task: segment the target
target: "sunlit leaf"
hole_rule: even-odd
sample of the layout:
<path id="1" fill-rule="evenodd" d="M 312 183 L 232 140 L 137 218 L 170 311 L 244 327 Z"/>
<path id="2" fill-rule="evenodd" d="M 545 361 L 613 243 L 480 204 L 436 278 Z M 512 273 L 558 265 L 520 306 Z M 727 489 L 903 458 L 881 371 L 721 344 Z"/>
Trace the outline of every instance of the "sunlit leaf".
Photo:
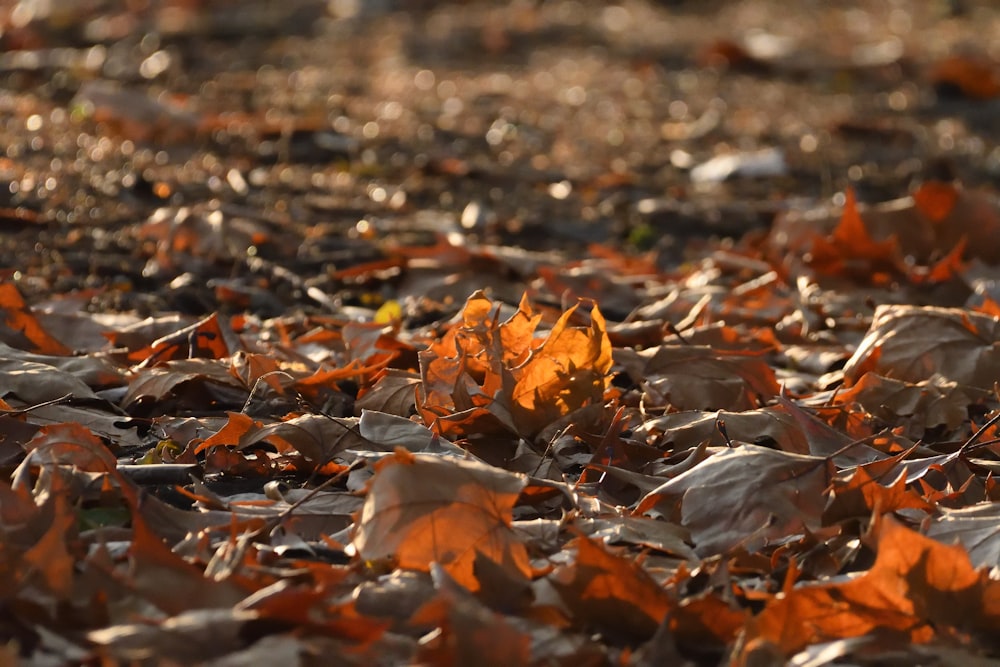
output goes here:
<path id="1" fill-rule="evenodd" d="M 511 528 L 511 509 L 526 481 L 523 476 L 505 472 L 480 463 L 398 451 L 379 462 L 353 537 L 353 546 L 364 561 L 391 561 L 403 568 L 427 571 L 433 562 L 440 563 L 455 580 L 470 590 L 480 588 L 472 569 L 477 552 L 491 559 L 515 575 L 526 576 L 530 573 L 525 546 L 519 541 Z"/>

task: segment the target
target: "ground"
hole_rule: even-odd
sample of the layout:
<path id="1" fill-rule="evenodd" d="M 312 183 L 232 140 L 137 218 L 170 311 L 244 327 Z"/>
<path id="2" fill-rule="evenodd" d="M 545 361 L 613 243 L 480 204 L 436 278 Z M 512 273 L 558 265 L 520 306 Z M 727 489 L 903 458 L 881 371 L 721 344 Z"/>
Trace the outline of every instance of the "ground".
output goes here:
<path id="1" fill-rule="evenodd" d="M 1000 169 L 1000 11 L 988 0 L 805 2 L 516 0 L 512 3 L 330 0 L 20 2 L 0 10 L 0 307 L 3 311 L 2 495 L 0 562 L 10 563 L 17 593 L 0 594 L 0 649 L 29 661 L 291 659 L 307 663 L 332 650 L 347 664 L 452 664 L 493 651 L 500 664 L 712 664 L 804 659 L 819 646 L 856 661 L 947 661 L 949 651 L 996 656 L 996 582 L 975 569 L 998 564 L 960 510 L 991 516 L 994 425 L 1000 211 L 995 191 Z"/>

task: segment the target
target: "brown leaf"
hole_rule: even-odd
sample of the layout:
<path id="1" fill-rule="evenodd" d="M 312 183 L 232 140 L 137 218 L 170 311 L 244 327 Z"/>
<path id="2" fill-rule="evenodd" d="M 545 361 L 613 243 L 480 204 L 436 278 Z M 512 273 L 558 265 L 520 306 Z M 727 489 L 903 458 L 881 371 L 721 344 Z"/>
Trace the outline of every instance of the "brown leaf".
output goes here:
<path id="1" fill-rule="evenodd" d="M 762 444 L 769 441 L 778 449 L 792 453 L 811 454 L 807 440 L 792 416 L 778 408 L 766 407 L 742 412 L 731 412 L 722 410 L 711 412 L 695 411 L 677 412 L 646 420 L 642 425 L 633 430 L 637 435 L 645 436 L 649 443 L 661 448 L 669 448 L 676 452 L 692 449 L 703 443 L 707 443 L 711 446 L 726 446 L 726 440 L 719 428 L 720 420 L 724 425 L 727 433 L 732 440 Z"/>
<path id="2" fill-rule="evenodd" d="M 356 408 L 370 410 L 408 417 L 416 411 L 417 394 L 421 379 L 418 374 L 397 369 L 384 369 L 374 379 L 374 386 L 365 391 L 359 392 L 359 397 L 355 404 Z"/>
<path id="3" fill-rule="evenodd" d="M 915 491 L 907 488 L 907 477 L 904 470 L 900 470 L 888 486 L 873 478 L 866 468 L 859 466 L 847 479 L 835 479 L 832 485 L 829 503 L 823 514 L 824 524 L 831 524 L 850 518 L 856 518 L 866 521 L 874 514 L 890 513 L 904 509 L 915 509 L 931 513 L 935 507 L 925 500 Z"/>
<path id="4" fill-rule="evenodd" d="M 576 548 L 576 558 L 571 564 L 562 566 L 551 575 L 550 579 L 576 623 L 634 641 L 650 638 L 670 610 L 671 604 L 664 590 L 633 560 L 613 553 L 590 538 L 582 536 L 572 541 L 567 548 Z"/>
<path id="5" fill-rule="evenodd" d="M 472 461 L 421 454 L 416 455 L 398 449 L 394 454 L 377 463 L 364 506 L 358 518 L 352 544 L 360 557 L 366 561 L 392 561 L 402 568 L 427 571 L 433 562 L 440 563 L 457 582 L 473 591 L 480 587 L 473 570 L 477 552 L 501 565 L 514 576 L 527 577 L 530 573 L 526 549 L 511 529 L 511 511 L 519 493 L 526 484 L 527 478 Z"/>
<path id="6" fill-rule="evenodd" d="M 50 496 L 46 505 L 40 511 L 41 516 L 36 518 L 50 522 L 41 538 L 23 553 L 19 575 L 14 578 L 24 581 L 34 574 L 40 578 L 45 588 L 57 598 L 64 600 L 70 597 L 73 586 L 73 570 L 76 558 L 68 550 L 67 540 L 73 538 L 77 521 L 76 513 L 72 511 L 63 493 L 55 493 Z"/>
<path id="7" fill-rule="evenodd" d="M 784 453 L 754 445 L 743 445 L 736 448 L 723 450 L 644 496 L 635 510 L 636 514 L 656 514 L 676 520 L 689 529 L 697 553 L 704 556 L 721 553 L 741 544 L 750 552 L 760 548 L 770 541 L 820 527 L 826 489 L 833 472 L 832 464 L 825 458 Z"/>
<path id="8" fill-rule="evenodd" d="M 767 646 L 785 656 L 790 656 L 808 645 L 842 638 L 857 637 L 884 630 L 902 634 L 914 642 L 928 642 L 946 628 L 992 633 L 1000 626 L 1000 582 L 991 580 L 985 571 L 975 571 L 962 547 L 944 545 L 912 531 L 890 518 L 884 518 L 878 533 L 878 549 L 875 565 L 862 576 L 842 583 L 800 586 L 773 598 L 762 612 L 748 623 L 744 655 Z"/>
<path id="9" fill-rule="evenodd" d="M 615 361 L 625 367 L 633 381 L 645 387 L 648 406 L 669 406 L 679 410 L 724 410 L 737 412 L 754 409 L 777 394 L 779 387 L 773 371 L 759 354 L 721 351 L 705 346 L 682 345 L 664 345 L 639 352 L 627 349 L 615 351 Z"/>
<path id="10" fill-rule="evenodd" d="M 907 424 L 907 434 L 913 438 L 923 437 L 925 429 L 944 426 L 951 430 L 958 428 L 968 417 L 968 408 L 985 397 L 985 393 L 962 387 L 937 375 L 933 375 L 928 379 L 912 383 L 870 372 L 865 374 L 849 389 L 837 393 L 836 403 L 842 405 L 857 402 L 874 416 L 889 423 Z"/>
<path id="11" fill-rule="evenodd" d="M 954 509 L 943 508 L 938 516 L 934 517 L 927 526 L 926 535 L 933 539 L 946 544 L 959 544 L 965 549 L 972 564 L 976 567 L 994 567 L 1000 564 L 1000 505 L 993 503 L 981 503 L 976 505 Z"/>
<path id="12" fill-rule="evenodd" d="M 137 596 L 143 598 L 169 614 L 177 614 L 194 609 L 211 608 L 229 608 L 244 598 L 253 591 L 233 579 L 220 581 L 207 578 L 200 568 L 175 554 L 147 524 L 141 513 L 141 506 L 132 506 L 133 533 L 129 553 L 132 566 L 127 582 Z"/>
<path id="13" fill-rule="evenodd" d="M 102 441 L 85 427 L 76 423 L 67 423 L 41 427 L 37 433 L 24 447 L 30 454 L 30 462 L 37 465 L 42 463 L 72 466 L 76 469 L 91 472 L 106 472 L 116 470 L 117 459 Z"/>
<path id="14" fill-rule="evenodd" d="M 935 375 L 969 387 L 990 391 L 1000 371 L 1000 322 L 991 317 L 966 310 L 902 305 L 882 305 L 877 308 L 870 329 L 844 368 L 845 378 L 851 385 L 870 372 L 913 383 L 924 381 Z"/>
<path id="15" fill-rule="evenodd" d="M 203 409 L 206 403 L 210 401 L 212 392 L 228 392 L 232 397 L 239 396 L 241 404 L 249 391 L 242 382 L 230 373 L 228 365 L 217 359 L 179 359 L 148 368 L 139 369 L 129 383 L 129 389 L 121 400 L 122 407 L 132 410 L 139 404 L 148 403 L 163 405 L 168 398 L 174 398 L 183 403 L 186 399 L 193 403 L 198 403 L 197 407 Z"/>
<path id="16" fill-rule="evenodd" d="M 143 368 L 165 361 L 196 358 L 221 359 L 230 356 L 230 351 L 225 339 L 218 316 L 214 313 L 201 320 L 158 339 L 151 344 L 148 355 L 138 367 Z"/>
<path id="17" fill-rule="evenodd" d="M 459 667 L 472 664 L 502 667 L 508 665 L 522 665 L 531 663 L 531 638 L 499 614 L 493 612 L 453 581 L 439 582 L 448 575 L 437 572 L 435 578 L 440 594 L 414 613 L 410 622 L 418 627 L 427 625 L 440 629 L 430 641 L 422 642 L 417 662 L 445 667 Z"/>
<path id="18" fill-rule="evenodd" d="M 0 391 L 5 396 L 15 396 L 22 401 L 29 404 L 37 404 L 69 396 L 76 398 L 98 400 L 98 396 L 84 381 L 73 375 L 48 364 L 11 358 L 0 358 Z"/>

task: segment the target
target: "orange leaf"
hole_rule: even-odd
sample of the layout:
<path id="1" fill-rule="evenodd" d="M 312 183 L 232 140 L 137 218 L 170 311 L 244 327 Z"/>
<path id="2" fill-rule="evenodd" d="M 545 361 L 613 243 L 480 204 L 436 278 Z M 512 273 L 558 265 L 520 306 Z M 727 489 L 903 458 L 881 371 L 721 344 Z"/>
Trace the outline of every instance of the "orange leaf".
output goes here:
<path id="1" fill-rule="evenodd" d="M 64 465 L 70 465 L 79 470 L 91 472 L 107 472 L 116 469 L 117 460 L 101 439 L 80 423 L 60 423 L 42 427 L 23 448 L 32 453 L 32 461 L 38 463 L 43 462 Z"/>
<path id="2" fill-rule="evenodd" d="M 438 562 L 460 584 L 470 590 L 478 590 L 480 584 L 472 571 L 477 552 L 497 563 L 513 576 L 524 578 L 530 574 L 527 551 L 511 529 L 511 512 L 519 494 L 526 484 L 525 476 L 506 472 L 478 462 L 430 455 L 416 455 L 399 450 L 375 465 L 375 473 L 356 527 L 352 545 L 365 561 L 393 561 L 403 568 L 427 571 L 433 562 Z"/>
<path id="3" fill-rule="evenodd" d="M 597 626 L 601 630 L 632 639 L 648 639 L 670 610 L 671 604 L 664 589 L 659 585 L 633 560 L 612 553 L 598 543 L 585 536 L 580 536 L 567 546 L 576 548 L 577 556 L 574 563 L 561 567 L 551 575 L 552 582 L 575 619 L 585 624 Z"/>
<path id="4" fill-rule="evenodd" d="M 239 584 L 235 578 L 219 581 L 205 577 L 201 569 L 173 552 L 150 528 L 141 513 L 141 505 L 132 505 L 133 536 L 129 551 L 129 555 L 132 565 L 129 584 L 138 596 L 143 597 L 168 613 L 177 614 L 191 609 L 221 607 L 228 608 L 240 601 L 251 591 Z"/>
<path id="5" fill-rule="evenodd" d="M 260 428 L 260 423 L 243 413 L 229 412 L 227 424 L 217 432 L 196 445 L 194 452 L 199 453 L 213 446 L 238 446 L 244 437 Z"/>
<path id="6" fill-rule="evenodd" d="M 979 100 L 987 100 L 1000 96 L 1000 76 L 995 65 L 984 60 L 965 56 L 951 56 L 938 63 L 931 72 L 930 77 L 933 83 L 938 87 L 947 86 L 952 87 L 966 97 Z"/>
<path id="7" fill-rule="evenodd" d="M 951 183 L 940 181 L 929 181 L 922 184 L 912 195 L 917 208 L 932 221 L 936 223 L 943 221 L 949 216 L 954 208 L 959 196 L 957 188 Z"/>
<path id="8" fill-rule="evenodd" d="M 563 416 L 586 405 L 602 401 L 611 364 L 611 346 L 607 336 L 605 321 L 596 306 L 592 308 L 588 327 L 569 326 L 577 307 L 571 308 L 561 316 L 540 344 L 534 331 L 540 319 L 523 298 L 517 312 L 502 324 L 498 323 L 499 308 L 488 300 L 481 291 L 468 298 L 462 314 L 462 325 L 453 328 L 440 340 L 419 354 L 422 381 L 419 407 L 426 423 L 439 429 L 448 421 L 450 433 L 471 427 L 471 419 L 489 431 L 505 429 L 530 437 Z"/>
<path id="9" fill-rule="evenodd" d="M 932 512 L 934 508 L 917 493 L 907 488 L 906 470 L 899 470 L 895 480 L 886 486 L 873 478 L 866 468 L 859 465 L 847 480 L 834 480 L 832 486 L 832 498 L 823 514 L 824 524 L 830 524 L 849 518 L 860 518 L 866 520 L 875 512 L 888 513 L 903 509 L 914 509 Z"/>
<path id="10" fill-rule="evenodd" d="M 42 328 L 14 284 L 4 283 L 0 286 L 0 312 L 4 320 L 4 327 L 0 328 L 0 341 L 18 349 L 44 354 L 59 355 L 70 355 L 72 351 Z"/>
<path id="11" fill-rule="evenodd" d="M 840 220 L 829 239 L 819 236 L 814 239 L 809 265 L 818 272 L 827 275 L 845 275 L 855 277 L 864 277 L 876 284 L 887 281 L 890 275 L 905 273 L 898 239 L 894 234 L 883 241 L 874 241 L 859 213 L 853 188 L 848 188 L 845 193 L 845 202 Z"/>
<path id="12" fill-rule="evenodd" d="M 516 383 L 513 393 L 512 414 L 522 433 L 536 433 L 550 423 L 565 415 L 590 403 L 599 403 L 603 397 L 612 360 L 611 347 L 606 331 L 605 321 L 596 305 L 591 310 L 591 323 L 589 327 L 570 327 L 569 322 L 577 307 L 570 308 L 560 317 L 542 346 L 533 352 L 525 363 L 513 371 Z"/>
<path id="13" fill-rule="evenodd" d="M 69 507 L 63 493 L 55 493 L 48 504 L 51 514 L 47 519 L 51 522 L 39 540 L 23 553 L 23 563 L 31 571 L 37 572 L 49 590 L 60 599 L 67 599 L 72 591 L 75 559 L 67 550 L 67 539 L 76 524 L 76 515 Z M 28 573 L 22 573 L 27 579 Z"/>
<path id="14" fill-rule="evenodd" d="M 945 545 L 923 536 L 886 517 L 881 524 L 878 539 L 878 552 L 874 566 L 862 576 L 844 583 L 802 586 L 772 599 L 763 611 L 748 624 L 746 638 L 749 651 L 768 645 L 785 656 L 790 656 L 811 644 L 845 638 L 862 636 L 878 630 L 889 630 L 904 634 L 917 643 L 931 641 L 940 627 L 992 632 L 1000 623 L 1000 582 L 991 580 L 985 571 L 975 571 L 963 547 Z"/>

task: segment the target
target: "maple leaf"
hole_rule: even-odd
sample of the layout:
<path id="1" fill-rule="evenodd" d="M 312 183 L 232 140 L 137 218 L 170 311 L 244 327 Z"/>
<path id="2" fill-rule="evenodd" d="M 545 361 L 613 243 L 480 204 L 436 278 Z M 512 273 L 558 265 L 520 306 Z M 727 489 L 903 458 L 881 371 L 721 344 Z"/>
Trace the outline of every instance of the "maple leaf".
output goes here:
<path id="1" fill-rule="evenodd" d="M 678 521 L 690 531 L 697 552 L 701 555 L 718 554 L 742 543 L 750 552 L 772 539 L 819 528 L 825 490 L 832 475 L 832 464 L 825 458 L 785 453 L 754 445 L 742 445 L 715 454 L 645 495 L 634 510 L 635 514 L 657 514 Z"/>
<path id="2" fill-rule="evenodd" d="M 612 362 L 611 346 L 607 336 L 605 321 L 595 304 L 591 310 L 589 327 L 571 327 L 569 323 L 576 309 L 572 307 L 561 316 L 541 346 L 533 351 L 525 362 L 512 371 L 515 381 L 512 398 L 512 414 L 517 425 L 526 433 L 535 433 L 551 422 L 589 403 L 598 403 L 602 400 Z"/>
<path id="3" fill-rule="evenodd" d="M 852 517 L 866 520 L 874 513 L 889 513 L 904 509 L 912 509 L 930 512 L 934 510 L 934 506 L 919 495 L 916 491 L 907 488 L 907 476 L 904 470 L 898 470 L 895 478 L 887 485 L 872 477 L 872 473 L 863 466 L 859 466 L 845 479 L 835 479 L 832 484 L 830 494 L 830 501 L 823 514 L 823 523 L 828 524 Z"/>
<path id="4" fill-rule="evenodd" d="M 506 472 L 474 461 L 411 453 L 398 449 L 395 453 L 379 461 L 356 526 L 352 544 L 359 556 L 369 562 L 392 562 L 403 568 L 427 571 L 433 562 L 440 563 L 456 581 L 470 590 L 478 590 L 480 585 L 473 570 L 477 552 L 499 564 L 513 576 L 527 577 L 530 573 L 526 548 L 516 537 L 511 527 L 511 511 L 519 493 L 528 482 L 524 476 Z"/>
<path id="5" fill-rule="evenodd" d="M 472 664 L 504 666 L 531 663 L 531 638 L 500 615 L 490 610 L 435 565 L 431 570 L 439 594 L 423 605 L 412 615 L 410 622 L 418 626 L 423 625 L 442 629 L 440 633 L 421 646 L 418 656 L 421 663 L 451 667 Z"/>
<path id="6" fill-rule="evenodd" d="M 231 607 L 253 591 L 253 586 L 234 578 L 223 580 L 214 580 L 206 576 L 201 568 L 177 555 L 150 526 L 137 503 L 137 496 L 129 494 L 128 498 L 132 511 L 133 533 L 128 553 L 131 563 L 131 569 L 124 581 L 133 593 L 171 614 L 176 614 L 187 610 L 199 608 Z"/>
<path id="7" fill-rule="evenodd" d="M 612 552 L 586 536 L 579 536 L 567 546 L 576 550 L 576 557 L 572 564 L 562 566 L 549 577 L 574 619 L 583 624 L 629 639 L 645 639 L 653 634 L 672 606 L 664 590 L 640 566 L 630 559 Z"/>
<path id="8" fill-rule="evenodd" d="M 629 349 L 615 351 L 615 360 L 624 367 L 635 382 L 643 384 L 649 405 L 668 405 L 679 410 L 722 410 L 741 411 L 755 408 L 778 393 L 779 387 L 773 371 L 760 354 L 719 350 L 704 345 L 662 345 L 637 352 Z"/>
<path id="9" fill-rule="evenodd" d="M 965 310 L 902 305 L 882 305 L 877 308 L 870 328 L 844 369 L 845 379 L 850 383 L 858 382 L 868 371 L 904 381 L 919 382 L 935 375 L 969 387 L 991 389 L 1000 372 L 1000 323 L 995 318 Z"/>
<path id="10" fill-rule="evenodd" d="M 927 536 L 944 543 L 956 543 L 963 546 L 973 564 L 978 567 L 993 567 L 1000 562 L 1000 510 L 1000 506 L 991 502 L 954 509 L 942 508 L 940 514 L 932 519 L 926 530 Z"/>
<path id="11" fill-rule="evenodd" d="M 87 428 L 78 423 L 64 423 L 42 427 L 30 441 L 23 446 L 29 453 L 28 462 L 36 464 L 49 464 L 68 465 L 78 470 L 96 472 L 106 472 L 116 469 L 117 459 L 103 442 Z"/>
<path id="12" fill-rule="evenodd" d="M 67 540 L 72 538 L 77 521 L 76 513 L 70 507 L 65 495 L 65 489 L 54 489 L 55 493 L 50 494 L 47 501 L 34 519 L 44 523 L 48 527 L 35 543 L 25 550 L 14 575 L 14 581 L 27 582 L 34 576 L 41 580 L 44 587 L 58 599 L 66 600 L 70 597 L 73 587 L 73 570 L 75 559 L 68 549 Z"/>
<path id="13" fill-rule="evenodd" d="M 646 436 L 648 442 L 659 447 L 669 447 L 676 452 L 692 449 L 704 443 L 720 447 L 727 445 L 726 437 L 719 429 L 720 422 L 725 425 L 726 434 L 734 441 L 774 443 L 774 448 L 791 453 L 807 454 L 811 453 L 803 430 L 795 422 L 792 416 L 775 406 L 741 412 L 717 411 L 688 411 L 673 413 L 648 420 L 633 430 L 634 434 Z"/>
<path id="14" fill-rule="evenodd" d="M 871 414 L 890 423 L 905 424 L 911 437 L 922 437 L 926 429 L 943 425 L 950 429 L 958 428 L 968 417 L 968 408 L 984 397 L 984 393 L 969 387 L 962 387 L 937 375 L 915 383 L 888 377 L 869 372 L 861 376 L 852 387 L 838 393 L 836 403 L 840 405 L 848 405 L 855 401 Z"/>
<path id="15" fill-rule="evenodd" d="M 853 188 L 847 188 L 845 195 L 845 201 L 840 221 L 829 238 L 815 236 L 807 264 L 820 274 L 852 277 L 879 284 L 887 283 L 892 276 L 905 275 L 906 271 L 898 240 L 894 235 L 882 241 L 873 240 L 859 213 Z"/>
<path id="16" fill-rule="evenodd" d="M 540 338 L 534 332 L 541 319 L 523 298 L 517 311 L 503 323 L 499 323 L 500 310 L 478 291 L 467 300 L 460 325 L 419 355 L 422 378 L 420 408 L 426 422 L 445 434 L 462 425 L 478 425 L 487 429 L 505 429 L 527 436 L 534 436 L 550 423 L 587 405 L 602 402 L 612 361 L 605 321 L 596 305 L 591 308 L 588 326 L 570 326 L 578 306 L 573 306 L 561 315 L 547 336 Z"/>
<path id="17" fill-rule="evenodd" d="M 742 659 L 766 647 L 788 657 L 808 645 L 836 639 L 862 636 L 881 630 L 899 633 L 915 642 L 928 642 L 946 628 L 992 633 L 1000 624 L 1000 582 L 991 580 L 986 572 L 974 570 L 963 547 L 946 545 L 923 536 L 886 516 L 879 527 L 876 561 L 870 570 L 860 577 L 841 583 L 803 585 L 773 597 L 762 612 L 748 623 Z"/>

